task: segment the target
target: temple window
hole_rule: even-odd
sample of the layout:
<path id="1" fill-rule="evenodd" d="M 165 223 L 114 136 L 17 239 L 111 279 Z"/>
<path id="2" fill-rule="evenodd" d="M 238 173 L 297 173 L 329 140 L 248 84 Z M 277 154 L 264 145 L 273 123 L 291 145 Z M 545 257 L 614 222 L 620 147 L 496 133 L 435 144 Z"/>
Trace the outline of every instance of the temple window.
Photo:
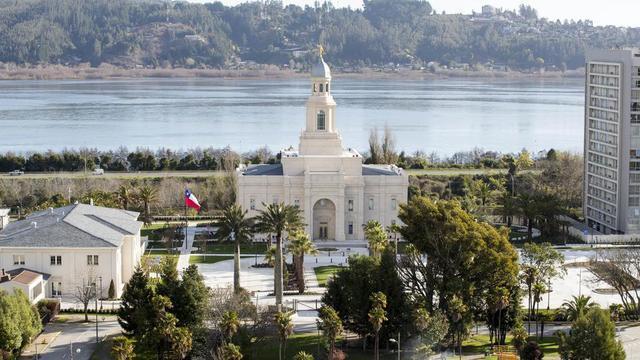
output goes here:
<path id="1" fill-rule="evenodd" d="M 325 117 L 325 112 L 321 110 L 317 114 L 317 130 L 326 130 Z"/>
<path id="2" fill-rule="evenodd" d="M 320 84 L 319 91 L 320 93 L 324 92 L 324 84 Z"/>

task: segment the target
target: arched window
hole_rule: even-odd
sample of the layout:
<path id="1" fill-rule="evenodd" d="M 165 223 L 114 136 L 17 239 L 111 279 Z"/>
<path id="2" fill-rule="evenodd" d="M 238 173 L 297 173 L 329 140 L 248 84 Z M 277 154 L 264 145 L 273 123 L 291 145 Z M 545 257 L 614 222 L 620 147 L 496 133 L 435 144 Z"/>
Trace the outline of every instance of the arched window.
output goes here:
<path id="1" fill-rule="evenodd" d="M 317 91 L 317 84 L 314 83 L 313 86 L 313 93 L 316 93 Z"/>
<path id="2" fill-rule="evenodd" d="M 326 130 L 325 117 L 325 112 L 321 110 L 317 114 L 317 130 Z"/>
<path id="3" fill-rule="evenodd" d="M 319 92 L 322 92 L 320 93 L 324 92 L 324 84 L 320 84 L 319 90 L 320 88 Z"/>
<path id="4" fill-rule="evenodd" d="M 326 83 L 325 88 L 326 88 L 326 92 L 329 92 L 329 83 Z"/>

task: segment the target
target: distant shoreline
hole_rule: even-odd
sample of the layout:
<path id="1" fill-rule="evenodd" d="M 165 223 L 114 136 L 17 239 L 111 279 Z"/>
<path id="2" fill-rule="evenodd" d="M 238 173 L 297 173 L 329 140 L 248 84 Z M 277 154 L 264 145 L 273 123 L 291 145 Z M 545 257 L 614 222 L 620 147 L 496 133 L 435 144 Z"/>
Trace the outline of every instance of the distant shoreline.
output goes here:
<path id="1" fill-rule="evenodd" d="M 0 81 L 5 80 L 95 80 L 196 78 L 250 80 L 273 80 L 303 78 L 308 77 L 307 73 L 288 70 L 282 70 L 272 66 L 267 66 L 263 69 L 249 70 L 190 69 L 181 68 L 169 69 L 128 69 L 105 65 L 95 68 L 87 66 L 41 65 L 26 67 L 10 66 L 0 66 Z M 439 70 L 435 73 L 419 70 L 402 69 L 398 70 L 379 70 L 367 69 L 360 72 L 340 72 L 334 71 L 334 78 L 385 80 L 421 80 L 455 78 L 484 79 L 493 80 L 505 79 L 526 80 L 543 80 L 547 79 L 584 78 L 584 69 L 570 70 L 563 73 L 559 72 L 528 73 L 513 71 L 502 72 L 494 71 Z"/>

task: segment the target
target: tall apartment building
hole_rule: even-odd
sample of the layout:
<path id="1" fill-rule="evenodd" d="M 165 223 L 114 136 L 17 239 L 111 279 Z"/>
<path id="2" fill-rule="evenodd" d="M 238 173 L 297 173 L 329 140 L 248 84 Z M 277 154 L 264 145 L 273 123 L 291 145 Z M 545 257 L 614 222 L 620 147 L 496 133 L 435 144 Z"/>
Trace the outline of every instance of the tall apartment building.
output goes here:
<path id="1" fill-rule="evenodd" d="M 588 226 L 598 232 L 605 234 L 640 234 L 640 48 L 628 49 L 601 50 L 591 49 L 586 51 L 585 112 L 585 164 L 584 213 Z"/>

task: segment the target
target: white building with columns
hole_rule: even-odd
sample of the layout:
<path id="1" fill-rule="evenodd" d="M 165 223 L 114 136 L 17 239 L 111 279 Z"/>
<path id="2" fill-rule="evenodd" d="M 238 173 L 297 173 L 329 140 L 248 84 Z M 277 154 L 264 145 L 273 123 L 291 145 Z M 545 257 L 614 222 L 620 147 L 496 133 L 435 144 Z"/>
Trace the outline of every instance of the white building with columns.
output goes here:
<path id="1" fill-rule="evenodd" d="M 307 100 L 305 127 L 300 136 L 299 150 L 282 150 L 280 164 L 254 165 L 238 169 L 238 191 L 237 202 L 249 212 L 248 216 L 255 216 L 264 204 L 281 202 L 298 206 L 303 210 L 307 231 L 314 240 L 364 240 L 363 225 L 370 220 L 378 220 L 384 227 L 399 222 L 397 216 L 399 204 L 406 202 L 408 194 L 408 177 L 403 170 L 393 165 L 364 165 L 362 156 L 354 149 L 343 147 L 342 138 L 337 128 L 336 103 L 331 94 L 332 89 L 330 69 L 320 55 L 319 61 L 311 70 L 311 95 Z"/>

